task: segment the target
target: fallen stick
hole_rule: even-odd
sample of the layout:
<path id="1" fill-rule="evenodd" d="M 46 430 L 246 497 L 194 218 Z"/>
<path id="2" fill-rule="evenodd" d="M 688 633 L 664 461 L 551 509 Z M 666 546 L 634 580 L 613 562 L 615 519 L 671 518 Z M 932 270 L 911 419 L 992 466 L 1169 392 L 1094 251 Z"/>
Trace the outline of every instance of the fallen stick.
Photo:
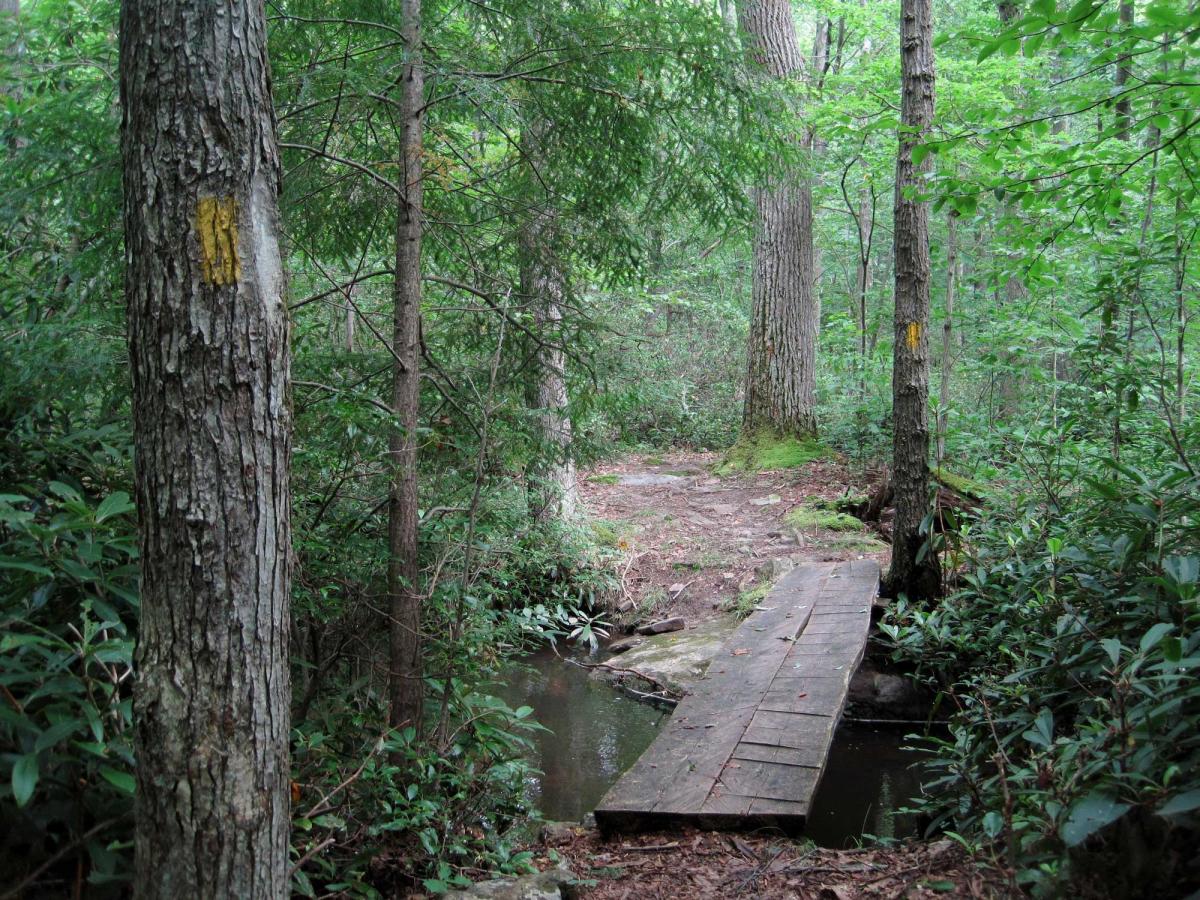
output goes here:
<path id="1" fill-rule="evenodd" d="M 654 852 L 677 848 L 681 845 L 677 841 L 659 845 L 639 846 L 624 845 L 620 849 L 624 851 L 647 852 Z"/>
<path id="2" fill-rule="evenodd" d="M 677 692 L 673 690 L 666 684 L 633 668 L 615 666 L 607 663 L 585 663 L 574 660 L 565 659 L 570 663 L 586 669 L 604 669 L 618 673 L 632 675 L 658 687 L 668 697 L 673 697 Z"/>

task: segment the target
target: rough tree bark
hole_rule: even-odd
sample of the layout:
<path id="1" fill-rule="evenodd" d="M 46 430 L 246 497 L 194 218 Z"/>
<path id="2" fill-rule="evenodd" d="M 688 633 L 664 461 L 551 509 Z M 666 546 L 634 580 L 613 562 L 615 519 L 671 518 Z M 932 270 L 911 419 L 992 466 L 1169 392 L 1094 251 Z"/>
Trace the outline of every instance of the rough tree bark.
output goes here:
<path id="1" fill-rule="evenodd" d="M 528 501 L 531 515 L 538 522 L 569 520 L 576 515 L 578 504 L 577 473 L 572 454 L 572 427 L 569 414 L 564 351 L 561 344 L 562 305 L 568 292 L 566 271 L 558 256 L 559 239 L 556 213 L 543 196 L 522 227 L 519 239 L 520 267 L 520 291 L 524 302 L 532 305 L 537 333 L 543 342 L 534 353 L 534 369 L 528 393 L 529 407 L 536 412 L 542 447 L 539 461 L 528 474 Z M 533 126 L 523 138 L 523 151 L 527 159 L 540 160 L 545 127 Z"/>
<path id="2" fill-rule="evenodd" d="M 929 440 L 927 414 L 929 365 L 930 259 L 927 203 L 909 195 L 924 188 L 923 177 L 930 169 L 931 159 L 928 155 L 918 164 L 913 163 L 913 149 L 925 139 L 933 119 L 935 74 L 932 40 L 931 0 L 901 0 L 901 65 L 902 95 L 901 126 L 895 179 L 894 248 L 895 290 L 893 386 L 893 473 L 896 509 L 891 566 L 886 579 L 888 594 L 904 593 L 912 599 L 939 595 L 942 582 L 936 553 L 920 551 L 927 538 L 920 531 L 921 522 L 929 511 Z"/>
<path id="3" fill-rule="evenodd" d="M 140 898 L 218 897 L 281 898 L 288 896 L 289 792 L 289 363 L 277 200 L 280 173 L 262 2 L 230 4 L 215 0 L 124 0 L 120 20 L 120 78 L 125 211 L 126 290 L 133 397 L 136 487 L 141 531 L 141 613 L 134 706 L 137 769 L 135 893 Z"/>
<path id="4" fill-rule="evenodd" d="M 402 0 L 401 9 L 405 57 L 401 83 L 401 195 L 398 199 L 395 244 L 392 407 L 398 423 L 388 441 L 393 480 L 389 499 L 388 576 L 390 648 L 389 673 L 390 720 L 392 727 L 411 725 L 420 732 L 423 702 L 418 543 L 417 436 L 419 405 L 419 356 L 421 313 L 421 249 L 423 233 L 423 126 L 424 80 L 420 26 L 421 0 Z"/>
<path id="5" fill-rule="evenodd" d="M 783 172 L 755 190 L 756 221 L 752 286 L 752 310 L 743 427 L 744 434 L 767 430 L 782 434 L 811 437 L 817 430 L 815 403 L 815 362 L 818 315 L 815 294 L 812 191 L 809 182 L 799 173 Z M 801 77 L 803 62 L 789 0 L 740 0 L 739 19 L 755 59 L 769 77 L 786 81 Z"/>

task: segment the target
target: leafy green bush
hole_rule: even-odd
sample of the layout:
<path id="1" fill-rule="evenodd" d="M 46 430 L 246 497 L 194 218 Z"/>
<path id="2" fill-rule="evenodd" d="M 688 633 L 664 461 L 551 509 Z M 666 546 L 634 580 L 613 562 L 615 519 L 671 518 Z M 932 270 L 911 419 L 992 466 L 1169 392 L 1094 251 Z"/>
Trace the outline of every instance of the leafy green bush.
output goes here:
<path id="1" fill-rule="evenodd" d="M 1183 866 L 1200 833 L 1200 688 L 1194 674 L 1200 663 L 1200 478 L 1179 463 L 1157 462 L 1152 473 L 1106 459 L 1077 466 L 1068 460 L 1060 474 L 1076 488 L 1039 503 L 1028 499 L 1007 516 L 1002 506 L 992 509 L 992 523 L 973 537 L 977 555 L 964 578 L 966 587 L 933 611 L 899 603 L 882 625 L 895 657 L 941 688 L 955 709 L 948 739 L 938 740 L 923 804 L 934 825 L 1003 847 L 1023 883 L 1040 896 L 1061 896 L 1067 883 L 1088 884 L 1108 896 L 1170 895 L 1197 877 Z"/>
<path id="2" fill-rule="evenodd" d="M 530 707 L 512 710 L 499 699 L 455 686 L 453 726 L 420 741 L 411 727 L 398 734 L 381 729 L 382 704 L 357 712 L 335 704 L 296 729 L 293 747 L 299 802 L 295 804 L 293 890 L 297 895 L 314 897 L 333 891 L 351 897 L 387 897 L 420 884 L 432 892 L 471 883 L 462 873 L 530 871 L 530 853 L 518 851 L 516 844 L 525 833 L 518 826 L 531 815 L 523 800 L 523 786 L 529 770 L 521 755 L 529 748 L 528 734 L 541 727 L 530 719 Z"/>
<path id="3" fill-rule="evenodd" d="M 133 632 L 136 613 L 136 547 L 130 496 L 117 490 L 97 502 L 76 486 L 51 480 L 43 491 L 0 495 L 0 568 L 4 572 L 0 599 L 0 815 L 6 825 L 0 848 L 5 884 L 36 883 L 41 890 L 80 876 L 102 894 L 119 890 L 131 867 L 133 760 L 130 740 Z"/>

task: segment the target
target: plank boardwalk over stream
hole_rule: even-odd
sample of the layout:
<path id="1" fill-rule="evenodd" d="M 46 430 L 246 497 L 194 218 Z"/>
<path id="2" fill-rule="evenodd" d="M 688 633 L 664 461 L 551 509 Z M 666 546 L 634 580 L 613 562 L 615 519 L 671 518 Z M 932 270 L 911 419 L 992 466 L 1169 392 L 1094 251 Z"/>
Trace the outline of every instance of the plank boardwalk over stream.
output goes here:
<path id="1" fill-rule="evenodd" d="M 735 632 L 647 750 L 607 793 L 594 813 L 603 832 L 647 830 L 685 823 L 707 828 L 747 828 L 771 825 L 792 833 L 801 831 L 820 780 L 852 676 L 863 655 L 880 574 L 875 561 L 806 564 L 785 576 Z"/>

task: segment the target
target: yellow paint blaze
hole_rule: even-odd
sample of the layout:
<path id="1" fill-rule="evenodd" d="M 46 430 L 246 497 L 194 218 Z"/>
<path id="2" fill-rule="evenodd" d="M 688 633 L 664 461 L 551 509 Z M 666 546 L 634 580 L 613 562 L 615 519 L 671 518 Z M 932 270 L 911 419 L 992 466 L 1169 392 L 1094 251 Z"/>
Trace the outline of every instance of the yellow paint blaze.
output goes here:
<path id="1" fill-rule="evenodd" d="M 907 325 L 906 334 L 906 343 L 910 351 L 915 353 L 918 349 L 921 333 L 921 325 L 917 322 L 911 322 Z"/>
<path id="2" fill-rule="evenodd" d="M 205 282 L 219 286 L 235 284 L 239 281 L 241 272 L 238 251 L 237 201 L 233 198 L 203 197 L 198 200 L 196 227 L 201 251 L 202 277 Z"/>

